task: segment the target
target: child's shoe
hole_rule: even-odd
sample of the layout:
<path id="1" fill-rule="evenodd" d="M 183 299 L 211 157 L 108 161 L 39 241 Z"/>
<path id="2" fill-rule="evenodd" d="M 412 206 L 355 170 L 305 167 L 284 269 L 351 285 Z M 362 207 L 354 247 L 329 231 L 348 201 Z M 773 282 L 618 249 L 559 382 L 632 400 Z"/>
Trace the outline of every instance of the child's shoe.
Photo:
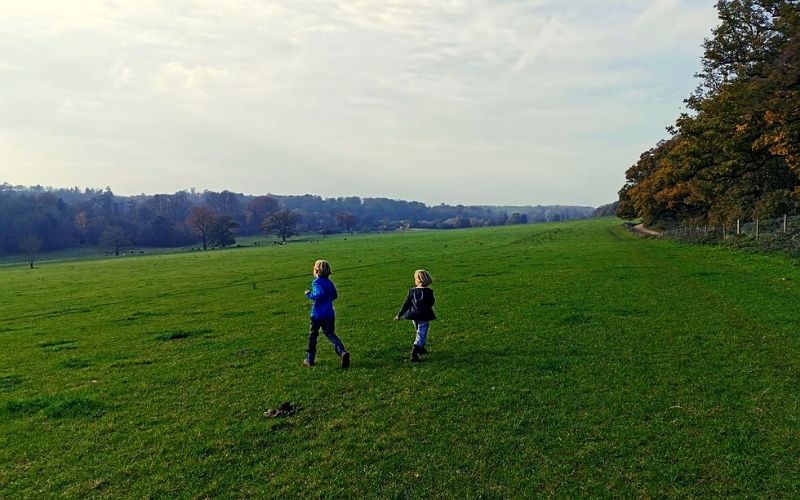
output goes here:
<path id="1" fill-rule="evenodd" d="M 341 369 L 345 369 L 349 368 L 350 364 L 350 353 L 346 351 L 345 351 L 341 353 Z"/>
<path id="2" fill-rule="evenodd" d="M 314 366 L 314 361 L 308 358 L 307 358 L 301 363 L 305 366 L 309 367 Z"/>
<path id="3" fill-rule="evenodd" d="M 420 353 L 419 348 L 416 344 L 412 346 L 412 348 L 410 358 L 411 363 L 412 362 L 417 362 L 420 360 L 419 355 Z"/>

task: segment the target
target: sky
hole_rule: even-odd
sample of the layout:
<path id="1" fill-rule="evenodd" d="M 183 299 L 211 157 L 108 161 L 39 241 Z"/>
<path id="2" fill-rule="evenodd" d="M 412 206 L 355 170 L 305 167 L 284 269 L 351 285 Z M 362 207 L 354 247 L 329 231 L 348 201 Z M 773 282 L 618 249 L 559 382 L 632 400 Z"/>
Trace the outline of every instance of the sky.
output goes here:
<path id="1" fill-rule="evenodd" d="M 303 0 L 56 0 L 0 0 L 0 184 L 110 188 L 119 195 L 170 193 L 189 188 L 259 194 L 384 197 L 436 204 L 533 205 L 538 204 L 601 205 L 615 200 L 627 168 L 666 135 L 697 82 L 703 40 L 717 24 L 714 2 L 693 0 Z"/>

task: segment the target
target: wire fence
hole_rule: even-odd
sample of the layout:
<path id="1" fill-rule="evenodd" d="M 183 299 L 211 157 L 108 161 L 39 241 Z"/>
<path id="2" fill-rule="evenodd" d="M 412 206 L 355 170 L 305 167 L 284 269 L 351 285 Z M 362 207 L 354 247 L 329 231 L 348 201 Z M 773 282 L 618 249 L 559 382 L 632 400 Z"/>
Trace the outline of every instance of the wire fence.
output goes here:
<path id="1" fill-rule="evenodd" d="M 800 215 L 787 215 L 779 218 L 767 219 L 757 219 L 749 221 L 738 219 L 729 223 L 718 225 L 683 225 L 661 231 L 661 236 L 683 238 L 689 237 L 693 238 L 702 237 L 720 237 L 725 238 L 743 235 L 753 237 L 757 239 L 764 236 L 780 234 L 786 234 L 792 232 L 800 231 Z"/>

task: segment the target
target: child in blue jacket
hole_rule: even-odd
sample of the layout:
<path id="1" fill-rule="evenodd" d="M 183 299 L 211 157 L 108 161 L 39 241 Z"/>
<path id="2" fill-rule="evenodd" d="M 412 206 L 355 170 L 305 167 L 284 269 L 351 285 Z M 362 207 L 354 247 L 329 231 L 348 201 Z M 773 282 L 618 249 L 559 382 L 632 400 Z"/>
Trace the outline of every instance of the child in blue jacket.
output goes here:
<path id="1" fill-rule="evenodd" d="M 425 269 L 415 270 L 414 277 L 416 287 L 409 289 L 407 297 L 400 311 L 396 316 L 394 320 L 407 319 L 411 320 L 416 332 L 416 336 L 410 356 L 410 361 L 415 362 L 419 361 L 419 355 L 428 353 L 425 347 L 429 326 L 429 322 L 436 319 L 433 308 L 435 301 L 433 290 L 428 287 L 432 284 L 432 277 Z"/>
<path id="2" fill-rule="evenodd" d="M 341 359 L 341 366 L 344 370 L 350 366 L 350 355 L 339 338 L 335 334 L 335 314 L 333 306 L 333 302 L 338 296 L 335 286 L 329 278 L 331 271 L 329 263 L 324 260 L 317 260 L 314 265 L 313 272 L 315 278 L 311 284 L 311 289 L 305 291 L 305 296 L 313 301 L 311 310 L 310 327 L 308 342 L 307 356 L 303 362 L 304 366 L 313 366 L 315 362 L 317 340 L 320 328 L 328 340 L 332 343 L 337 354 Z"/>

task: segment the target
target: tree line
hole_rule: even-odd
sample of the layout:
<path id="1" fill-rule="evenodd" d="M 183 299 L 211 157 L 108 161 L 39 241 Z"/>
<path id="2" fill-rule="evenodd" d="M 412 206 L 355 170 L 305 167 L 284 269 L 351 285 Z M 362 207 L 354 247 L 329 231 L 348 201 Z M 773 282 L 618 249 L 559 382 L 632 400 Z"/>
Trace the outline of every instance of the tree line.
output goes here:
<path id="1" fill-rule="evenodd" d="M 62 189 L 16 186 L 5 183 L 0 186 L 0 253 L 8 254 L 55 250 L 85 245 L 99 246 L 118 255 L 124 247 L 223 247 L 234 244 L 238 235 L 272 234 L 284 242 L 292 236 L 303 233 L 327 234 L 419 228 L 442 229 L 574 219 L 591 216 L 592 207 L 545 206 L 521 207 L 452 206 L 448 205 L 427 206 L 423 203 L 389 199 L 352 197 L 324 198 L 312 195 L 292 196 L 265 195 L 254 196 L 228 191 L 180 191 L 173 194 L 118 196 L 110 189 L 74 188 Z"/>
<path id="2" fill-rule="evenodd" d="M 641 218 L 646 225 L 668 227 L 681 224 L 722 225 L 740 219 L 773 218 L 788 213 L 800 213 L 800 4 L 797 0 L 725 0 L 716 2 L 720 23 L 705 41 L 698 88 L 684 101 L 689 111 L 677 117 L 675 125 L 668 128 L 669 137 L 642 154 L 637 162 L 627 170 L 625 184 L 619 192 L 618 216 L 628 219 Z"/>

